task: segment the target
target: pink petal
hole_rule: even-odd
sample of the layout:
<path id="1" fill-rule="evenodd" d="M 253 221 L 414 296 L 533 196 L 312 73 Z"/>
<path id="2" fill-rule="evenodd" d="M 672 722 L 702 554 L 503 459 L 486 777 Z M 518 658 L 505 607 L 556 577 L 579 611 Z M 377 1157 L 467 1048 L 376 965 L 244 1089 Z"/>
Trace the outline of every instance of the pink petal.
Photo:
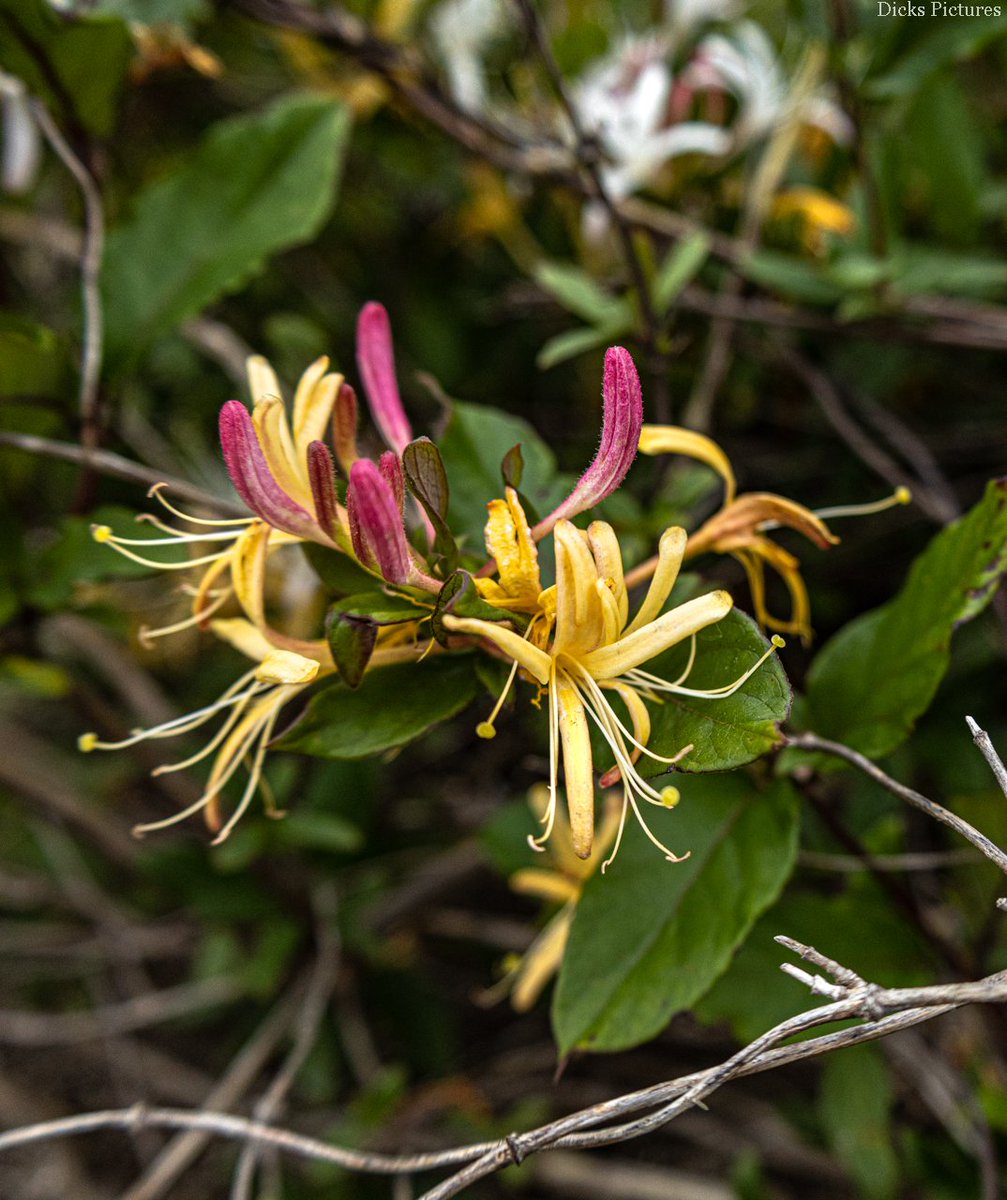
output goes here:
<path id="1" fill-rule="evenodd" d="M 369 302 L 362 309 L 357 322 L 357 361 L 372 416 L 387 445 L 399 454 L 412 439 L 412 430 L 403 408 L 397 383 L 390 323 L 386 309 L 378 302 Z"/>

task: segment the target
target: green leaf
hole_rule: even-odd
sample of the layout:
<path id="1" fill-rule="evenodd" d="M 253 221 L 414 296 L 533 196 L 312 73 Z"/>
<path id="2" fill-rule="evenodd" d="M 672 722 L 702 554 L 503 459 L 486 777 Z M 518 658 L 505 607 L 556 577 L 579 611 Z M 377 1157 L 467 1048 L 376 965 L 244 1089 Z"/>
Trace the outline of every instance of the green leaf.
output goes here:
<path id="1" fill-rule="evenodd" d="M 905 95 L 915 91 L 935 72 L 951 64 L 964 61 L 976 55 L 990 42 L 1003 35 L 1004 23 L 1001 13 L 991 13 L 957 20 L 928 20 L 924 22 L 888 22 L 896 27 L 892 33 L 905 33 L 907 24 L 916 37 L 898 39 L 900 54 L 884 62 L 881 72 L 865 82 L 864 95 L 871 99 L 882 99 Z M 879 17 L 878 23 L 889 20 L 885 17 Z"/>
<path id="2" fill-rule="evenodd" d="M 958 625 L 975 617 L 988 604 L 1007 565 L 1007 479 L 991 481 L 983 499 L 964 517 L 939 533 L 914 563 L 904 587 L 893 601 L 851 622 L 823 647 L 809 670 L 805 726 L 824 736 L 842 742 L 873 758 L 884 756 L 901 744 L 929 704 L 949 664 L 952 633 Z"/>
<path id="3" fill-rule="evenodd" d="M 682 240 L 671 250 L 655 278 L 653 286 L 653 303 L 657 313 L 664 316 L 683 290 L 694 278 L 708 258 L 711 246 L 710 238 L 705 232 L 699 231 Z"/>
<path id="4" fill-rule="evenodd" d="M 305 542 L 301 548 L 310 565 L 324 585 L 336 596 L 352 596 L 371 593 L 382 584 L 381 578 L 369 571 L 347 555 L 316 543 Z"/>
<path id="5" fill-rule="evenodd" d="M 787 298 L 815 305 L 829 306 L 838 302 L 843 298 L 843 290 L 827 278 L 819 268 L 797 258 L 773 251 L 759 250 L 744 257 L 739 265 L 745 277 L 765 288 L 779 293 Z"/>
<path id="6" fill-rule="evenodd" d="M 671 755 L 692 742 L 694 748 L 676 769 L 692 773 L 729 770 L 752 761 L 773 749 L 782 739 L 777 725 L 789 715 L 792 691 L 777 655 L 773 655 L 735 694 L 718 700 L 662 694 L 660 705 L 651 705 L 652 732 L 648 747 L 658 754 Z M 698 689 L 711 689 L 731 684 L 760 658 L 768 644 L 750 617 L 734 609 L 722 620 L 698 633 L 695 663 L 683 686 Z M 680 677 L 688 662 L 689 646 L 686 642 L 647 664 L 646 670 L 672 682 Z M 643 756 L 638 764 L 644 777 L 665 773 L 665 765 Z"/>
<path id="7" fill-rule="evenodd" d="M 402 455 L 402 466 L 410 490 L 422 506 L 433 526 L 435 533 L 434 552 L 440 559 L 445 572 L 449 573 L 457 567 L 458 553 L 454 537 L 445 520 L 449 505 L 449 487 L 447 475 L 440 452 L 428 437 L 420 437 L 406 447 Z"/>
<path id="8" fill-rule="evenodd" d="M 0 397 L 29 396 L 59 397 L 64 394 L 70 380 L 70 370 L 66 344 L 62 338 L 52 330 L 10 313 L 0 313 Z"/>
<path id="9" fill-rule="evenodd" d="M 593 326 L 565 331 L 548 340 L 540 349 L 536 358 L 536 365 L 542 370 L 547 370 L 581 354 L 600 346 L 610 344 L 630 326 L 621 322 L 615 327 L 607 326 L 597 328 Z"/>
<path id="10" fill-rule="evenodd" d="M 732 955 L 762 911 L 775 900 L 794 866 L 797 851 L 798 797 L 793 788 L 774 786 L 760 793 L 744 775 L 731 775 L 690 780 L 680 805 L 672 813 L 647 815 L 655 835 L 678 852 L 691 851 L 691 857 L 680 864 L 666 862 L 630 816 L 618 857 L 605 875 L 597 874 L 587 882 L 576 912 L 554 999 L 553 1024 L 561 1054 L 579 1046 L 600 1052 L 625 1049 L 654 1037 L 676 1013 L 691 1006 L 726 968 Z"/>
<path id="11" fill-rule="evenodd" d="M 76 121 L 88 131 L 102 137 L 112 132 L 118 99 L 132 52 L 132 42 L 126 23 L 114 17 L 74 14 L 72 19 L 56 13 L 45 0 L 0 0 L 0 67 L 21 79 L 33 94 L 43 100 L 60 122 Z"/>
<path id="12" fill-rule="evenodd" d="M 560 502 L 569 489 L 569 481 L 556 473 L 555 459 L 550 449 L 526 421 L 492 408 L 454 401 L 448 426 L 438 443 L 451 485 L 449 525 L 459 537 L 465 535 L 469 550 L 482 551 L 487 501 L 501 496 L 503 487 L 500 471 L 501 461 L 516 443 L 521 442 L 524 470 L 522 491 L 535 506 L 547 511 Z"/>
<path id="13" fill-rule="evenodd" d="M 445 613 L 457 616 L 492 621 L 506 621 L 522 629 L 528 622 L 527 616 L 500 609 L 481 599 L 470 574 L 463 570 L 456 570 L 446 581 L 440 591 L 431 621 L 432 631 L 436 639 L 443 645 L 447 645 L 452 634 L 443 626 L 443 617 Z"/>
<path id="14" fill-rule="evenodd" d="M 340 600 L 332 608 L 342 614 L 368 618 L 377 625 L 391 625 L 420 619 L 430 616 L 430 609 L 418 606 L 408 597 L 384 591 L 375 591 L 352 595 Z"/>
<path id="15" fill-rule="evenodd" d="M 564 308 L 593 325 L 609 325 L 632 324 L 633 316 L 630 306 L 624 301 L 610 296 L 583 270 L 571 264 L 544 262 L 535 267 L 534 276 L 536 282 Z"/>
<path id="16" fill-rule="evenodd" d="M 341 679 L 352 689 L 359 687 L 376 645 L 378 625 L 369 618 L 340 612 L 337 607 L 329 610 L 325 626 L 326 638 Z"/>
<path id="17" fill-rule="evenodd" d="M 523 456 L 520 442 L 508 450 L 501 460 L 501 476 L 504 484 L 516 490 L 520 489 L 524 468 Z"/>
<path id="18" fill-rule="evenodd" d="M 887 1065 L 874 1046 L 860 1045 L 828 1056 L 824 1064 L 819 1111 L 830 1145 L 859 1185 L 861 1195 L 872 1200 L 887 1200 L 897 1194 L 901 1173 L 893 1145 L 891 1114 L 894 1099 L 892 1081 Z"/>
<path id="19" fill-rule="evenodd" d="M 121 365 L 139 353 L 153 339 L 197 313 L 225 293 L 235 290 L 260 271 L 271 253 L 309 241 L 323 225 L 333 206 L 348 128 L 347 110 L 334 99 L 305 95 L 284 98 L 262 112 L 226 120 L 213 127 L 193 155 L 171 175 L 148 186 L 139 199 L 133 218 L 109 236 L 103 277 L 109 358 Z"/>
<path id="20" fill-rule="evenodd" d="M 426 661 L 375 668 L 366 674 L 360 686 L 354 691 L 338 680 L 316 694 L 295 724 L 274 744 L 277 748 L 333 759 L 354 759 L 363 758 L 405 745 L 470 704 L 479 688 L 471 656 L 433 657 Z"/>

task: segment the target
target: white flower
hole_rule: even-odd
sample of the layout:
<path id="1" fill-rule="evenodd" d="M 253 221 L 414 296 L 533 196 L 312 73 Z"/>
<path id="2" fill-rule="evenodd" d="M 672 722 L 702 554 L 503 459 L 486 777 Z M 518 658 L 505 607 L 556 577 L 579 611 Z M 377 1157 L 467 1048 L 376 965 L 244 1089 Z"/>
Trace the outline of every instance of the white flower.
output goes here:
<path id="1" fill-rule="evenodd" d="M 459 106 L 469 112 L 480 113 L 487 109 L 487 88 L 483 55 L 490 43 L 510 28 L 513 19 L 512 8 L 508 0 L 446 0 L 435 12 L 430 26 L 439 56 L 447 72 L 450 91 Z"/>
<path id="2" fill-rule="evenodd" d="M 15 78 L 0 71 L 0 109 L 2 113 L 2 154 L 0 158 L 0 188 L 9 195 L 23 195 L 33 186 L 40 166 L 42 149 L 40 132 L 31 110 L 24 85 Z"/>

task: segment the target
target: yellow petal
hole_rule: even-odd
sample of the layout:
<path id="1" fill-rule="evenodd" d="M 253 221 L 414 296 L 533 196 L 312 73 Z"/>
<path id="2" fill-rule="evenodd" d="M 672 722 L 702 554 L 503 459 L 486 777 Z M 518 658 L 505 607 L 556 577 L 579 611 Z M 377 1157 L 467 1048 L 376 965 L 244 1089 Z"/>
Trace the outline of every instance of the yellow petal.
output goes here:
<path id="1" fill-rule="evenodd" d="M 302 465 L 298 460 L 287 418 L 283 401 L 276 398 L 266 398 L 256 404 L 252 413 L 252 418 L 264 456 L 277 483 L 290 497 L 311 513 L 315 510 L 307 475 L 306 463 Z"/>
<path id="2" fill-rule="evenodd" d="M 508 881 L 511 890 L 519 894 L 533 896 L 546 900 L 565 902 L 575 898 L 579 891 L 577 884 L 556 871 L 536 868 L 527 868 L 518 871 L 511 875 Z"/>
<path id="3" fill-rule="evenodd" d="M 580 665 L 600 682 L 613 679 L 641 665 L 692 634 L 722 619 L 730 610 L 733 603 L 729 594 L 723 591 L 716 591 L 687 602 L 674 608 L 655 620 L 623 638 L 612 646 L 603 647 L 579 658 Z"/>
<path id="4" fill-rule="evenodd" d="M 594 790 L 593 761 L 587 713 L 575 684 L 558 672 L 555 683 L 559 713 L 559 729 L 563 756 L 564 776 L 572 844 L 575 854 L 585 860 L 591 853 L 594 825 Z"/>
<path id="5" fill-rule="evenodd" d="M 678 526 L 669 528 L 661 535 L 656 569 L 652 578 L 645 598 L 638 612 L 626 630 L 626 634 L 633 633 L 656 618 L 665 604 L 677 578 L 688 541 L 685 530 Z"/>
<path id="6" fill-rule="evenodd" d="M 299 461 L 306 461 L 308 447 L 315 440 L 325 441 L 328 428 L 339 391 L 344 381 L 342 374 L 330 373 L 321 378 L 315 386 L 307 402 L 300 423 L 295 420 L 294 435 Z"/>
<path id="7" fill-rule="evenodd" d="M 251 660 L 261 662 L 276 649 L 258 626 L 243 618 L 230 618 L 213 620 L 210 626 L 212 632 Z"/>
<path id="8" fill-rule="evenodd" d="M 682 454 L 705 463 L 717 472 L 725 482 L 725 504 L 733 499 L 736 489 L 734 473 L 728 458 L 716 443 L 703 435 L 681 427 L 645 424 L 642 428 L 639 445 L 640 452 L 649 455 L 668 453 Z"/>
<path id="9" fill-rule="evenodd" d="M 287 650 L 274 650 L 264 658 L 256 671 L 256 680 L 265 683 L 291 685 L 308 683 L 315 679 L 319 671 L 319 662 Z"/>
<path id="10" fill-rule="evenodd" d="M 473 618 L 460 618 L 448 614 L 443 617 L 444 626 L 453 632 L 484 638 L 497 646 L 513 659 L 544 687 L 549 681 L 551 660 L 548 654 L 534 646 L 523 637 L 501 624 Z"/>
<path id="11" fill-rule="evenodd" d="M 620 631 L 625 625 L 628 617 L 628 597 L 625 585 L 621 551 L 614 531 L 609 523 L 594 521 L 588 528 L 588 538 L 599 576 L 612 592 L 618 607 Z"/>
<path id="12" fill-rule="evenodd" d="M 316 393 L 330 362 L 326 356 L 322 356 L 317 359 L 303 372 L 295 391 L 292 413 L 292 428 L 295 445 L 301 454 L 305 454 L 309 442 L 321 438 L 324 433 L 326 423 L 331 413 L 331 402 L 334 402 L 335 391 L 331 392 L 329 411 L 319 419 Z M 334 375 L 330 379 L 342 378 Z"/>
<path id="13" fill-rule="evenodd" d="M 255 355 L 246 359 L 246 371 L 250 395 L 254 406 L 261 400 L 269 397 L 282 400 L 282 392 L 276 375 L 268 361 L 263 356 Z"/>
<path id="14" fill-rule="evenodd" d="M 543 930 L 523 957 L 516 973 L 511 998 L 512 1007 L 519 1012 L 527 1011 L 534 1003 L 547 983 L 557 971 L 562 960 L 574 912 L 573 905 L 559 913 Z"/>
<path id="15" fill-rule="evenodd" d="M 537 549 L 532 539 L 530 527 L 516 492 L 508 486 L 504 500 L 491 500 L 488 505 L 488 519 L 485 532 L 487 550 L 496 563 L 501 587 L 506 594 L 533 612 L 541 587 Z"/>
<path id="16" fill-rule="evenodd" d="M 230 557 L 232 581 L 236 596 L 242 608 L 253 623 L 264 629 L 266 625 L 264 606 L 265 572 L 271 528 L 266 522 L 256 521 L 251 524 L 236 541 Z"/>
<path id="17" fill-rule="evenodd" d="M 577 657 L 603 644 L 604 622 L 600 599 L 595 585 L 598 578 L 596 565 L 587 544 L 586 536 L 568 521 L 560 519 L 554 528 L 554 542 L 556 555 L 557 607 L 553 653 Z"/>
<path id="18" fill-rule="evenodd" d="M 841 540 L 831 533 L 823 521 L 803 505 L 771 493 L 748 493 L 739 497 L 713 516 L 690 538 L 687 552 L 690 557 L 708 549 L 730 551 L 757 539 L 761 526 L 770 522 L 789 527 L 802 534 L 820 548 L 825 549 Z"/>

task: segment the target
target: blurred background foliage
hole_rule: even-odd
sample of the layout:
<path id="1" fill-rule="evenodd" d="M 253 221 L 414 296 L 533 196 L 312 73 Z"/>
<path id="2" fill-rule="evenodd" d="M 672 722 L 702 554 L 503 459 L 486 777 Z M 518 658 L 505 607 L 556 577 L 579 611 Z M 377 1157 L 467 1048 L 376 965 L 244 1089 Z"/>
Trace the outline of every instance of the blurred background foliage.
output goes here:
<path id="1" fill-rule="evenodd" d="M 192 801 L 200 784 L 179 774 L 150 779 L 156 751 L 80 759 L 73 748 L 81 729 L 129 730 L 208 704 L 233 678 L 234 653 L 191 631 L 144 645 L 138 631 L 183 615 L 177 591 L 90 540 L 92 521 L 123 527 L 162 475 L 234 503 L 215 437 L 220 403 L 244 392 L 244 353 L 264 352 L 288 385 L 320 353 L 353 376 L 355 316 L 377 298 L 392 314 L 401 388 L 418 432 L 442 432 L 450 396 L 523 416 L 571 474 L 591 458 L 599 424 L 602 350 L 625 343 L 640 364 L 648 420 L 687 423 L 717 437 L 747 490 L 776 492 L 818 509 L 913 487 L 915 506 L 840 525 L 841 545 L 803 555 L 816 641 L 783 652 L 805 727 L 828 735 L 832 708 L 884 690 L 922 644 L 933 678 L 895 713 L 905 731 L 873 749 L 893 775 L 947 804 L 1003 845 L 1007 810 L 963 724 L 966 711 L 1007 747 L 1002 678 L 1007 610 L 1000 600 L 949 639 L 966 609 L 936 605 L 954 590 L 930 557 L 930 606 L 904 602 L 892 638 L 809 664 L 838 629 L 894 597 L 934 533 L 977 504 L 1005 461 L 1004 354 L 1007 349 L 1007 16 L 888 17 L 851 0 L 739 5 L 568 0 L 536 6 L 564 86 L 559 94 L 518 4 L 364 0 L 341 8 L 276 0 L 99 0 L 89 3 L 0 0 L 4 193 L 0 205 L 0 775 L 4 837 L 0 860 L 0 1120 L 6 1125 L 138 1101 L 261 1113 L 351 1146 L 410 1151 L 486 1138 L 711 1063 L 808 1002 L 780 972 L 773 933 L 789 933 L 887 986 L 967 978 L 1007 966 L 995 868 L 862 776 L 788 758 L 753 819 L 791 810 L 801 836 L 766 845 L 754 824 L 743 846 L 769 907 L 732 960 L 728 944 L 698 994 L 673 961 L 658 960 L 638 986 L 668 1003 L 608 1039 L 619 1053 L 558 1055 L 546 1001 L 519 1015 L 490 990 L 506 958 L 525 951 L 549 910 L 509 890 L 506 876 L 526 865 L 527 791 L 542 775 L 547 747 L 536 715 L 518 705 L 494 742 L 478 742 L 472 709 L 380 762 L 273 756 L 268 775 L 285 820 L 253 814 L 216 849 L 194 825 L 135 842 L 130 826 Z M 590 1188 L 571 1167 L 531 1164 L 474 1188 L 471 1194 L 646 1196 L 648 1184 L 696 1197 L 956 1197 L 997 1194 L 997 1151 L 1007 1147 L 1007 1029 L 995 1010 L 739 1084 L 654 1137 L 613 1150 Z M 0 1161 L 0 1194 L 22 1197 L 225 1195 L 237 1152 L 140 1133 L 60 1144 Z M 693 527 L 717 507 L 713 476 L 699 467 L 643 458 L 604 512 L 637 562 L 673 520 Z M 233 1196 L 410 1196 L 402 1185 L 264 1158 Z M 102 366 L 95 391 L 79 371 L 97 307 L 80 289 L 98 220 Z M 716 813 L 770 781 L 773 764 L 692 783 Z M 619 952 L 603 889 L 589 886 L 575 939 Z M 686 120 L 719 133 L 718 153 L 643 151 Z M 750 52 L 735 88 L 703 82 L 717 37 Z M 619 108 L 654 63 L 664 64 L 654 125 Z M 742 569 L 726 558 L 702 564 L 750 610 Z M 641 859 L 638 905 L 649 904 L 663 864 Z M 284 1060 L 295 1070 L 271 1109 L 255 1109 Z M 595 1017 L 570 1030 L 570 1006 L 554 1028 L 566 1051 Z M 593 972 L 559 984 L 591 1006 Z M 564 102 L 580 122 L 609 121 L 576 144 Z M 462 520 L 474 540 L 483 519 L 475 507 Z"/>

